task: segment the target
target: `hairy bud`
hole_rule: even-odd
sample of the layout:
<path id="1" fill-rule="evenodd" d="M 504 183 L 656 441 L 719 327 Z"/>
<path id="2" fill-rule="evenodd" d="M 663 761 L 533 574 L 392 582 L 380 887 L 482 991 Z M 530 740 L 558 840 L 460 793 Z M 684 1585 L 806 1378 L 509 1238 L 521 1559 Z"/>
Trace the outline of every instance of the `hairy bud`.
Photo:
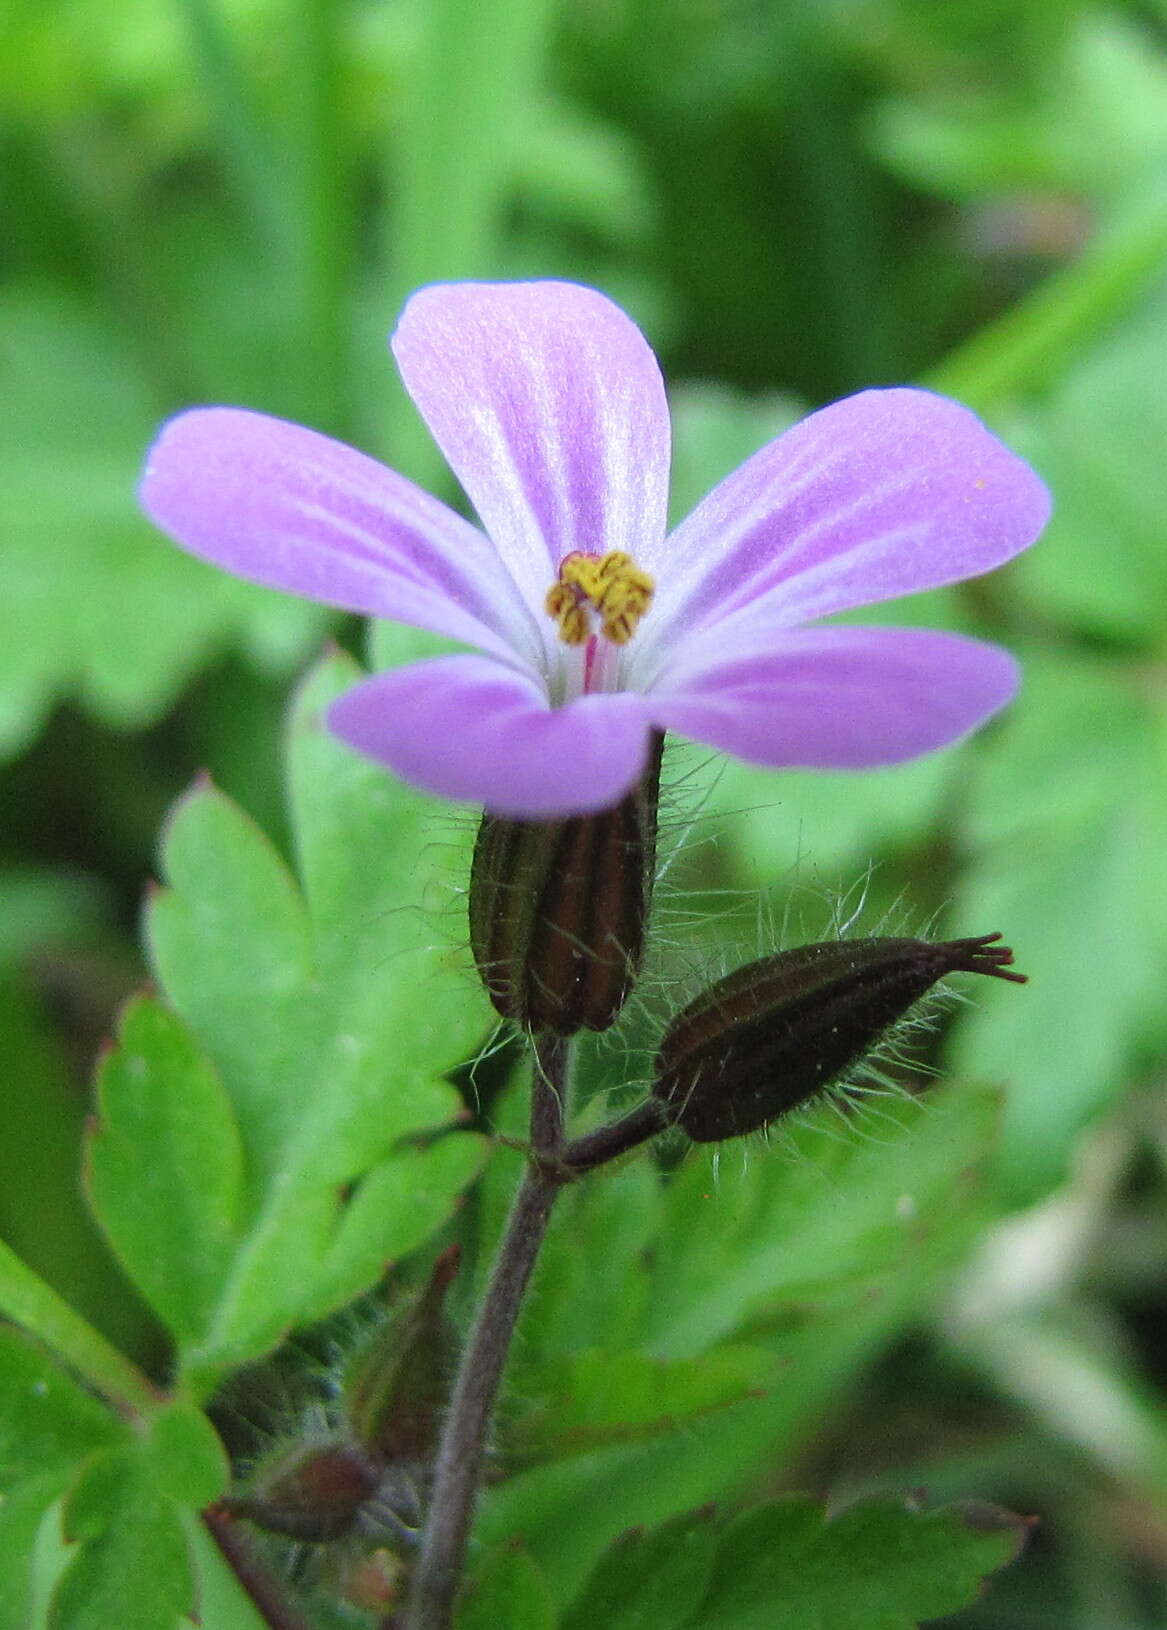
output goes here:
<path id="1" fill-rule="evenodd" d="M 1020 983 L 1025 977 L 1009 970 L 1013 952 L 994 935 L 937 943 L 895 937 L 809 944 L 754 962 L 713 984 L 671 1022 L 657 1055 L 653 1095 L 695 1142 L 712 1142 L 752 1132 L 809 1100 L 875 1047 L 882 1036 L 941 978 L 954 971 L 976 972 Z"/>
<path id="2" fill-rule="evenodd" d="M 649 769 L 638 785 L 614 808 L 595 814 L 544 822 L 520 821 L 484 814 L 476 843 L 470 883 L 470 937 L 478 970 L 497 1012 L 529 1029 L 569 1036 L 583 1029 L 602 1031 L 614 1022 L 631 990 L 641 962 L 655 865 L 656 818 L 661 746 L 658 739 Z"/>
<path id="3" fill-rule="evenodd" d="M 438 1256 L 424 1290 L 407 1302 L 378 1334 L 350 1368 L 344 1387 L 344 1414 L 354 1438 L 371 1458 L 387 1466 L 397 1462 L 424 1462 L 432 1456 L 446 1402 L 447 1386 L 454 1353 L 454 1334 L 444 1308 L 445 1296 L 459 1268 L 460 1247 L 454 1244 Z"/>
<path id="4" fill-rule="evenodd" d="M 250 1491 L 222 1502 L 231 1515 L 248 1518 L 263 1529 L 308 1543 L 321 1544 L 340 1539 L 356 1530 L 361 1511 L 377 1490 L 380 1472 L 356 1444 L 338 1439 L 328 1443 L 296 1448 L 259 1472 Z"/>

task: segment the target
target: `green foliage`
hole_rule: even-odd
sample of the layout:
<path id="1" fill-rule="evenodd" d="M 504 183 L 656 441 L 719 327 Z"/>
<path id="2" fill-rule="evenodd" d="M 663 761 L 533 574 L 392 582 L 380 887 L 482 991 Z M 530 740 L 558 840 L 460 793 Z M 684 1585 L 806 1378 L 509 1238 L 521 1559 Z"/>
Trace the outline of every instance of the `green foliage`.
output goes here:
<path id="1" fill-rule="evenodd" d="M 946 197 L 991 196 L 1005 189 L 1052 186 L 1098 196 L 1105 204 L 1134 178 L 1157 168 L 1167 150 L 1167 71 L 1150 35 L 1133 18 L 1089 8 L 1068 17 L 1055 36 L 1029 97 L 1020 100 L 1008 83 L 983 83 L 958 105 L 950 98 L 897 99 L 882 106 L 873 122 L 874 140 L 888 163 L 915 183 Z"/>
<path id="2" fill-rule="evenodd" d="M 707 1598 L 718 1539 L 715 1508 L 709 1507 L 668 1520 L 652 1530 L 632 1529 L 619 1537 L 598 1562 L 585 1587 L 563 1619 L 563 1630 L 586 1630 L 590 1625 L 603 1624 L 613 1630 L 676 1630 L 690 1622 L 697 1607 Z"/>
<path id="3" fill-rule="evenodd" d="M 107 1057 L 99 1075 L 98 1126 L 89 1144 L 89 1187 L 93 1204 L 120 1258 L 140 1289 L 181 1343 L 205 1340 L 223 1280 L 239 1243 L 243 1195 L 243 1154 L 230 1102 L 220 1080 L 172 1014 L 156 1003 L 142 999 L 130 1008 L 124 1018 L 117 1050 Z"/>
<path id="4" fill-rule="evenodd" d="M 567 276 L 599 284 L 630 308 L 662 351 L 675 407 L 675 514 L 809 405 L 869 383 L 921 378 L 970 402 L 1047 476 L 1057 503 L 1048 536 L 1004 575 L 871 613 L 999 638 L 1024 657 L 1022 699 L 974 744 L 871 776 L 774 775 L 673 750 L 680 825 L 697 805 L 653 954 L 664 988 L 840 922 L 1005 932 L 1031 982 L 1025 992 L 981 989 L 927 1054 L 966 1086 L 791 1128 L 713 1159 L 667 1148 L 566 1194 L 514 1350 L 461 1627 L 904 1625 L 958 1609 L 1013 1543 L 950 1512 L 860 1504 L 827 1521 L 801 1501 L 748 1509 L 806 1450 L 816 1482 L 986 1494 L 1043 1514 L 1045 1544 L 961 1616 L 961 1630 L 1154 1628 L 1167 1620 L 1167 1593 L 1128 1535 L 1157 1531 L 1166 1487 L 1160 1427 L 1166 1144 L 1155 1105 L 1167 1044 L 1160 971 L 1165 964 L 1163 304 L 1167 90 L 1161 7 L 1072 0 L 869 0 L 846 6 L 482 5 L 456 0 L 375 8 L 249 0 L 14 4 L 0 20 L 6 280 L 0 291 L 4 632 L 0 645 L 0 1314 L 0 1630 L 174 1626 L 194 1608 L 206 1630 L 260 1630 L 261 1621 L 196 1512 L 226 1486 L 222 1446 L 195 1405 L 298 1325 L 336 1313 L 443 1228 L 459 1233 L 465 1267 L 450 1296 L 467 1313 L 517 1178 L 505 1153 L 458 1211 L 485 1153 L 446 1074 L 481 1048 L 490 1019 L 467 971 L 448 818 L 330 742 L 319 714 L 356 669 L 332 656 L 305 683 L 288 740 L 288 819 L 278 809 L 277 687 L 309 658 L 329 620 L 322 612 L 209 571 L 152 534 L 134 507 L 135 476 L 160 419 L 192 401 L 238 401 L 356 439 L 425 482 L 454 491 L 398 391 L 383 337 L 415 282 L 473 275 Z M 100 1067 L 81 1189 L 88 1060 L 141 971 L 131 931 L 158 817 L 202 762 L 210 769 L 170 820 L 148 930 L 158 989 L 131 1002 Z M 583 1070 L 591 1119 L 653 1044 L 653 997 Z M 489 1126 L 524 1133 L 490 1056 L 473 1073 Z M 310 1612 L 327 1628 L 361 1621 L 324 1565 Z M 372 634 L 378 666 L 445 646 L 384 626 Z M 311 1350 L 346 1341 L 343 1312 Z"/>
<path id="5" fill-rule="evenodd" d="M 68 1469 L 79 1455 L 121 1440 L 123 1433 L 112 1416 L 17 1328 L 0 1326 L 0 1369 L 3 1375 L 0 1423 L 0 1478 L 6 1492 L 36 1475 L 52 1479 Z"/>
<path id="6" fill-rule="evenodd" d="M 96 1630 L 113 1622 L 126 1622 L 136 1630 L 173 1630 L 175 1618 L 192 1613 L 195 1605 L 195 1586 L 186 1537 L 176 1508 L 157 1485 L 156 1468 L 145 1455 L 128 1450 L 96 1459 L 86 1469 L 66 1504 L 62 1519 L 66 1538 L 78 1546 L 53 1594 L 48 1617 L 49 1630 Z"/>
<path id="7" fill-rule="evenodd" d="M 483 1022 L 483 1000 L 433 934 L 426 898 L 444 875 L 445 855 L 426 841 L 424 805 L 322 734 L 320 711 L 355 675 L 348 659 L 332 657 L 305 683 L 288 736 L 290 812 L 301 882 L 232 803 L 205 785 L 189 796 L 172 822 L 165 853 L 171 890 L 154 899 L 150 920 L 164 989 L 178 1012 L 151 995 L 132 1002 L 99 1072 L 96 1120 L 88 1142 L 87 1195 L 121 1266 L 170 1332 L 184 1385 L 202 1396 L 227 1372 L 271 1346 L 285 1328 L 343 1307 L 441 1226 L 483 1159 L 483 1140 L 457 1127 L 461 1101 L 439 1074 L 472 1051 Z M 133 1630 L 173 1630 L 175 1617 L 193 1612 L 206 1566 L 185 1515 L 216 1500 L 230 1478 L 221 1443 L 205 1416 L 188 1402 L 160 1403 L 133 1369 L 6 1247 L 0 1257 L 0 1307 L 62 1353 L 121 1412 L 142 1417 L 134 1435 L 16 1330 L 0 1331 L 3 1475 L 13 1497 L 5 1501 L 0 1537 L 12 1563 L 0 1609 L 14 1626 L 31 1620 L 34 1583 L 28 1560 L 47 1508 L 63 1495 L 64 1548 L 44 1630 L 126 1623 Z M 236 1624 L 225 1604 L 219 1624 Z"/>
<path id="8" fill-rule="evenodd" d="M 184 1370 L 199 1388 L 272 1345 L 288 1326 L 322 1317 L 370 1287 L 387 1263 L 415 1248 L 444 1218 L 481 1160 L 481 1141 L 460 1131 L 430 1143 L 412 1141 L 456 1121 L 460 1100 L 437 1073 L 471 1051 L 482 1022 L 481 1002 L 431 935 L 422 902 L 443 864 L 433 849 L 419 867 L 421 803 L 322 733 L 318 715 L 353 675 L 352 665 L 334 657 L 304 686 L 289 739 L 290 799 L 302 888 L 268 842 L 222 794 L 201 785 L 179 807 L 167 835 L 163 859 L 170 886 L 151 903 L 150 932 L 159 974 L 178 1016 L 147 1000 L 132 1008 L 100 1080 L 100 1122 L 90 1144 L 90 1191 L 95 1210 L 126 1271 L 172 1332 Z"/>
<path id="9" fill-rule="evenodd" d="M 486 1494 L 478 1532 L 487 1545 L 521 1532 L 559 1602 L 568 1602 L 615 1533 L 637 1525 L 659 1523 L 683 1505 L 733 1498 L 769 1465 L 811 1436 L 846 1383 L 923 1310 L 978 1228 L 979 1169 L 992 1145 L 999 1110 L 994 1096 L 961 1087 L 921 1104 L 892 1099 L 848 1130 L 829 1113 L 783 1132 L 769 1146 L 750 1143 L 716 1153 L 693 1151 L 663 1184 L 643 1162 L 592 1179 L 563 1196 L 515 1342 L 501 1442 L 515 1442 L 522 1470 Z M 497 1214 L 489 1190 L 505 1186 L 505 1164 L 488 1168 L 486 1210 Z M 671 1410 L 671 1431 L 650 1406 L 654 1368 L 657 1401 Z M 596 1331 L 606 1334 L 607 1348 L 594 1348 Z"/>
<path id="10" fill-rule="evenodd" d="M 856 1505 L 828 1520 L 809 1500 L 791 1496 L 724 1522 L 712 1507 L 673 1519 L 649 1531 L 630 1530 L 607 1551 L 563 1622 L 563 1630 L 580 1630 L 599 1623 L 620 1630 L 764 1630 L 779 1622 L 818 1630 L 910 1630 L 922 1620 L 952 1613 L 976 1598 L 984 1577 L 1013 1559 L 1024 1537 L 1025 1523 L 989 1508 L 946 1509 L 920 1514 L 889 1502 Z"/>
<path id="11" fill-rule="evenodd" d="M 4 570 L 8 614 L 21 635 L 0 644 L 0 754 L 7 756 L 27 745 L 57 702 L 75 697 L 104 721 L 119 728 L 142 727 L 168 709 L 193 674 L 233 645 L 259 665 L 285 674 L 318 638 L 326 619 L 320 611 L 227 578 L 160 542 L 134 504 L 134 475 L 161 415 L 159 400 L 135 360 L 119 350 L 115 330 L 71 299 L 46 287 L 32 286 L 0 295 L 5 344 L 0 377 L 10 427 L 0 451 L 0 481 L 7 509 Z"/>
<path id="12" fill-rule="evenodd" d="M 1031 985 L 1013 1011 L 999 1000 L 985 1000 L 961 1028 L 954 1053 L 960 1067 L 990 1079 L 1017 1081 L 1006 1102 L 1004 1176 L 1018 1199 L 1034 1199 L 1059 1180 L 1081 1125 L 1108 1103 L 1144 1047 L 1161 1050 L 1167 1040 L 1155 989 L 1163 952 L 1163 923 L 1154 905 L 1167 862 L 1163 836 L 1162 722 L 1112 666 L 1063 658 L 1031 666 L 1027 690 L 1002 728 L 1003 751 L 989 763 L 969 805 L 969 831 L 978 856 L 961 889 L 960 916 L 1007 922 Z M 1022 845 L 1030 858 L 1021 870 L 1013 862 Z M 1098 744 L 1084 759 L 1083 739 Z"/>
<path id="13" fill-rule="evenodd" d="M 507 1544 L 487 1558 L 459 1605 L 456 1617 L 456 1630 L 491 1630 L 504 1624 L 517 1630 L 556 1630 L 557 1618 L 549 1592 L 534 1561 L 519 1544 Z"/>
<path id="14" fill-rule="evenodd" d="M 984 1576 L 1014 1558 L 1024 1532 L 1024 1523 L 998 1512 L 945 1510 L 915 1515 L 889 1503 L 854 1506 L 827 1522 L 810 1502 L 794 1497 L 738 1517 L 721 1539 L 707 1596 L 690 1624 L 714 1630 L 756 1630 L 786 1620 L 819 1630 L 909 1630 L 921 1621 L 953 1612 L 976 1598 Z"/>

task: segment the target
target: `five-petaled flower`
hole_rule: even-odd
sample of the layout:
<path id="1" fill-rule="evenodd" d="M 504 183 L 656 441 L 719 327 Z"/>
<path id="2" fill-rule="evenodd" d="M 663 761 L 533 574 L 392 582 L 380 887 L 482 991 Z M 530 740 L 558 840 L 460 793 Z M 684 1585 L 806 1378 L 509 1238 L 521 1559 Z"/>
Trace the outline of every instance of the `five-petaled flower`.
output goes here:
<path id="1" fill-rule="evenodd" d="M 1000 565 L 1035 539 L 1049 514 L 1042 482 L 963 406 L 919 389 L 868 390 L 818 411 L 755 454 L 668 534 L 669 419 L 659 366 L 638 328 L 600 293 L 574 284 L 536 283 L 431 285 L 410 298 L 391 344 L 407 388 L 477 512 L 483 530 L 369 457 L 298 426 L 248 411 L 214 407 L 183 413 L 165 426 L 148 459 L 141 497 L 148 515 L 190 551 L 236 574 L 340 608 L 426 628 L 475 648 L 374 675 L 334 702 L 328 722 L 337 735 L 417 786 L 509 816 L 537 818 L 599 810 L 616 802 L 641 775 L 654 731 L 672 731 L 761 765 L 855 768 L 900 762 L 964 736 L 1004 704 L 1016 688 L 1016 664 L 1003 650 L 963 636 L 921 629 L 821 624 L 830 614 L 965 579 Z"/>

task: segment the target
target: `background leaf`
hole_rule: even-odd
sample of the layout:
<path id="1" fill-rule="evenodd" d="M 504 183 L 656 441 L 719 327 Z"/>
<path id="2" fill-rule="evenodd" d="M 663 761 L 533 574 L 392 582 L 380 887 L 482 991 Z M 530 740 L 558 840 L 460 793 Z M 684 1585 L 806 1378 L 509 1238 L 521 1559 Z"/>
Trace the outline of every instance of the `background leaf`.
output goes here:
<path id="1" fill-rule="evenodd" d="M 587 1630 L 590 1625 L 603 1624 L 611 1630 L 673 1630 L 690 1621 L 691 1614 L 706 1597 L 719 1533 L 713 1507 L 676 1517 L 651 1530 L 632 1529 L 615 1541 L 598 1563 L 587 1584 L 563 1619 L 563 1630 Z"/>
<path id="2" fill-rule="evenodd" d="M 763 1630 L 777 1622 L 792 1622 L 815 1630 L 912 1630 L 920 1621 L 951 1613 L 975 1599 L 984 1576 L 1012 1560 L 1024 1538 L 1025 1523 L 1002 1512 L 945 1510 L 916 1514 L 886 1502 L 855 1506 L 826 1521 L 808 1501 L 792 1498 L 741 1515 L 721 1538 L 708 1594 L 689 1624 L 715 1630 Z"/>
<path id="3" fill-rule="evenodd" d="M 458 1605 L 456 1616 L 456 1630 L 491 1630 L 504 1624 L 518 1630 L 555 1630 L 557 1619 L 549 1593 L 536 1564 L 520 1545 L 512 1544 L 497 1551 L 484 1561 Z"/>
<path id="4" fill-rule="evenodd" d="M 93 313 L 56 293 L 34 288 L 7 291 L 0 306 L 6 342 L 0 356 L 0 380 L 11 427 L 0 453 L 0 473 L 9 519 L 2 555 L 8 610 L 23 637 L 0 644 L 0 754 L 25 747 L 59 699 L 76 696 L 102 720 L 119 727 L 142 727 L 169 707 L 194 672 L 234 645 L 258 664 L 286 674 L 318 639 L 326 620 L 319 609 L 228 579 L 161 541 L 136 510 L 133 477 L 161 415 L 158 397 Z"/>

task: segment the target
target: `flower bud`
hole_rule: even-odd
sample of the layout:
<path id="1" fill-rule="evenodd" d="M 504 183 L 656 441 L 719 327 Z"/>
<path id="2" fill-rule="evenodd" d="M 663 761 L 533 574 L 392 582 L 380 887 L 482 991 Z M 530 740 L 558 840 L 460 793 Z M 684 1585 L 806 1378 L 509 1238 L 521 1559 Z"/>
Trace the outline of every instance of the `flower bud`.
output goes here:
<path id="1" fill-rule="evenodd" d="M 224 1500 L 223 1505 L 232 1515 L 249 1519 L 266 1530 L 308 1543 L 324 1543 L 340 1539 L 355 1531 L 363 1507 L 377 1491 L 380 1471 L 356 1445 L 338 1438 L 328 1443 L 298 1447 L 258 1473 L 250 1492 Z"/>
<path id="2" fill-rule="evenodd" d="M 874 938 L 807 945 L 754 962 L 713 984 L 671 1022 L 657 1055 L 653 1096 L 668 1106 L 672 1119 L 696 1142 L 712 1142 L 752 1132 L 809 1100 L 875 1047 L 882 1036 L 942 977 L 954 971 L 976 972 L 1021 983 L 1025 977 L 1007 970 L 1013 954 L 992 935 L 940 943 L 898 938 Z"/>
<path id="3" fill-rule="evenodd" d="M 656 819 L 661 747 L 658 737 L 646 775 L 616 807 L 595 814 L 550 821 L 521 821 L 484 814 L 477 838 L 470 881 L 470 937 L 478 970 L 497 1012 L 527 1028 L 569 1036 L 584 1028 L 600 1031 L 612 1025 L 632 988 L 642 956 L 655 864 Z"/>
<path id="4" fill-rule="evenodd" d="M 344 1414 L 352 1435 L 372 1461 L 387 1466 L 400 1462 L 424 1462 L 432 1456 L 446 1401 L 455 1337 L 444 1309 L 445 1295 L 458 1270 L 461 1249 L 455 1243 L 437 1258 L 425 1288 L 401 1307 L 350 1367 L 344 1387 Z"/>

